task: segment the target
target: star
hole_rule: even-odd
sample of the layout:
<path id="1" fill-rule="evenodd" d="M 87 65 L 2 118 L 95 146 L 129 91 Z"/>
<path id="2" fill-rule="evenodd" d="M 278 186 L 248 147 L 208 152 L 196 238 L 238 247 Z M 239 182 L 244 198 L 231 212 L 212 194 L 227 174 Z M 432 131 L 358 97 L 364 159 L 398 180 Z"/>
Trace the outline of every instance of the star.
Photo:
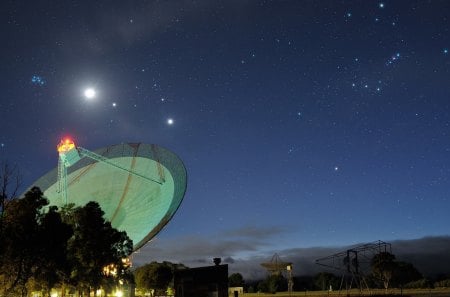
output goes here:
<path id="1" fill-rule="evenodd" d="M 448 49 L 446 47 L 443 51 L 444 54 L 448 54 Z"/>
<path id="2" fill-rule="evenodd" d="M 174 120 L 172 118 L 168 118 L 167 120 L 167 124 L 171 126 L 172 125 L 174 124 Z"/>
<path id="3" fill-rule="evenodd" d="M 379 8 L 384 8 L 385 4 L 384 6 L 384 3 L 379 3 Z"/>
<path id="4" fill-rule="evenodd" d="M 45 81 L 42 77 L 37 75 L 33 75 L 31 79 L 32 84 L 39 86 L 41 86 L 45 85 Z"/>
<path id="5" fill-rule="evenodd" d="M 338 165 L 337 167 L 336 165 L 334 168 L 334 171 L 338 171 L 339 169 Z"/>
<path id="6" fill-rule="evenodd" d="M 113 102 L 112 104 L 112 108 L 113 106 L 114 108 L 117 107 L 117 103 L 115 102 Z"/>

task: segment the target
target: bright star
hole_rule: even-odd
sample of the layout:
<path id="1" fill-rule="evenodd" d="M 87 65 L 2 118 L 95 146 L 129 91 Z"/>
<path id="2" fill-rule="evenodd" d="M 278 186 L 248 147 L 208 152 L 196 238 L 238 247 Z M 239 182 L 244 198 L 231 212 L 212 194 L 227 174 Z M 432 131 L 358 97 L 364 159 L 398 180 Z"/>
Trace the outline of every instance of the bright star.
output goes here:
<path id="1" fill-rule="evenodd" d="M 169 125 L 173 125 L 174 124 L 174 120 L 172 118 L 168 118 L 167 120 L 167 124 Z"/>
<path id="2" fill-rule="evenodd" d="M 384 3 L 379 3 L 379 8 L 384 8 Z"/>
<path id="3" fill-rule="evenodd" d="M 338 171 L 339 169 L 338 165 L 337 167 L 336 165 L 334 168 L 334 171 Z"/>
<path id="4" fill-rule="evenodd" d="M 117 107 L 117 103 L 115 102 L 113 102 L 112 105 L 112 107 Z"/>
<path id="5" fill-rule="evenodd" d="M 85 88 L 84 95 L 87 99 L 91 99 L 95 97 L 96 96 L 96 92 L 95 89 L 91 88 L 87 88 L 86 90 Z"/>

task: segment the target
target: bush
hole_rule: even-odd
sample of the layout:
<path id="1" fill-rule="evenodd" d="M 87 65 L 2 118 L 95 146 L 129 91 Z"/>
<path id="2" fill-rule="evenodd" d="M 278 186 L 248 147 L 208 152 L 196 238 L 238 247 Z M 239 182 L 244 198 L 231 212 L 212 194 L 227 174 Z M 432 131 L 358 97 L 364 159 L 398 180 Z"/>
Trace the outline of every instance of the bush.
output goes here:
<path id="1" fill-rule="evenodd" d="M 450 279 L 446 279 L 444 280 L 440 280 L 442 281 L 435 282 L 434 287 L 437 288 L 443 288 L 450 287 Z"/>
<path id="2" fill-rule="evenodd" d="M 420 289 L 431 288 L 432 286 L 432 285 L 431 281 L 425 278 L 421 279 L 416 281 L 410 282 L 404 285 L 404 288 L 416 289 Z"/>

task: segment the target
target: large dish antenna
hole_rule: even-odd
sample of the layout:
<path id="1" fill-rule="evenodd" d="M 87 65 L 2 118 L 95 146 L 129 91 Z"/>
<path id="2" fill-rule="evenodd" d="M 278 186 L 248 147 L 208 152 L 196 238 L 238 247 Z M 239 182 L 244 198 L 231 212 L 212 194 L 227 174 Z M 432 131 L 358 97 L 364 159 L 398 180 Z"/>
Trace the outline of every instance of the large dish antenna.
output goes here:
<path id="1" fill-rule="evenodd" d="M 126 231 L 129 237 L 133 240 L 134 250 L 139 249 L 159 232 L 170 220 L 180 205 L 186 191 L 187 179 L 186 170 L 181 160 L 173 153 L 168 150 L 153 144 L 127 143 L 110 146 L 93 151 L 78 147 L 69 139 L 64 139 L 58 146 L 59 158 L 58 167 L 49 172 L 36 181 L 33 185 L 40 187 L 50 204 L 61 207 L 71 202 L 77 206 L 83 206 L 90 201 L 97 201 L 105 213 L 105 217 L 116 229 Z"/>

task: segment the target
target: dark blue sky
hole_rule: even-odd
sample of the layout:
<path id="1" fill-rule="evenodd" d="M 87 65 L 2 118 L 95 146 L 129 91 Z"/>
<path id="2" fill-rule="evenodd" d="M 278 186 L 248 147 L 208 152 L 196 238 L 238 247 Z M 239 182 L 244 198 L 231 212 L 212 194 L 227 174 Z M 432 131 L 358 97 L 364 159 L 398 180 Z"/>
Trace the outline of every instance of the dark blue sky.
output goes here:
<path id="1" fill-rule="evenodd" d="M 450 145 L 450 19 L 450 1 L 219 1 L 1 1 L 0 96 L 0 159 L 17 164 L 22 172 L 25 187 L 57 165 L 56 145 L 62 136 L 71 134 L 80 146 L 93 150 L 122 142 L 156 143 L 173 151 L 185 162 L 189 176 L 187 193 L 178 213 L 156 240 L 177 240 L 181 246 L 187 238 L 202 238 L 206 244 L 220 239 L 251 235 L 259 240 L 224 252 L 218 247 L 205 256 L 240 257 L 288 248 L 343 245 L 378 240 L 411 239 L 426 236 L 449 235 Z M 94 87 L 98 95 L 89 101 L 82 95 L 86 87 Z"/>

